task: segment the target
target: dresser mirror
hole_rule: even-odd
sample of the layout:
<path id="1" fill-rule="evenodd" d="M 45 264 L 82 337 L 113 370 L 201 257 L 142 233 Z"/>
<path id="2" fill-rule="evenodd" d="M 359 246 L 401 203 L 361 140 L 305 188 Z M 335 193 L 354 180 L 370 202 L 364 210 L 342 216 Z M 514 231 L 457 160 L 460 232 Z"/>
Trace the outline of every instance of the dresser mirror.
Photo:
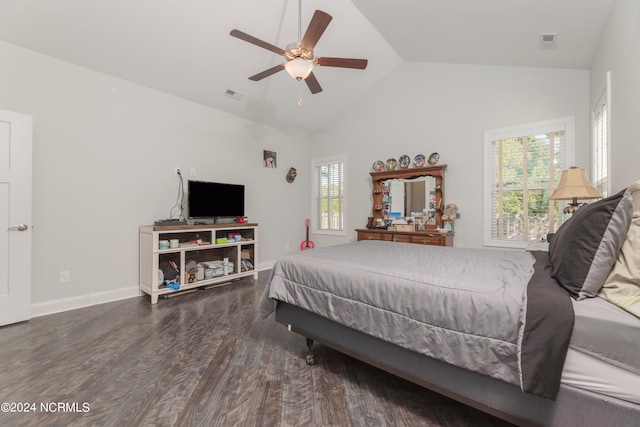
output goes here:
<path id="1" fill-rule="evenodd" d="M 419 167 L 377 172 L 371 172 L 373 188 L 373 215 L 370 220 L 371 226 L 376 227 L 384 226 L 386 221 L 392 216 L 408 217 L 415 213 L 425 212 L 429 217 L 428 228 L 443 228 L 441 217 L 444 205 L 444 171 L 447 165 L 432 165 L 434 166 Z"/>
<path id="2" fill-rule="evenodd" d="M 435 200 L 435 178 L 432 176 L 424 176 L 411 179 L 404 178 L 396 179 L 391 179 L 383 181 L 383 186 L 389 188 L 389 196 L 390 202 L 389 211 L 399 213 L 401 217 L 408 216 L 413 216 L 414 213 L 421 213 L 436 209 Z"/>

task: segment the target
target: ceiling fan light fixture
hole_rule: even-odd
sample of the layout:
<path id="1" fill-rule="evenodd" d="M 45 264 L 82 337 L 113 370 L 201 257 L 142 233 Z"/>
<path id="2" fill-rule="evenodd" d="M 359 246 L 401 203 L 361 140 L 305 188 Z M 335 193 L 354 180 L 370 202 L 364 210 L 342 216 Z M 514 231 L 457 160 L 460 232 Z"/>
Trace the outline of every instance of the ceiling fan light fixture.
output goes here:
<path id="1" fill-rule="evenodd" d="M 291 77 L 299 81 L 307 78 L 313 69 L 313 62 L 300 58 L 295 58 L 285 63 L 285 68 Z"/>

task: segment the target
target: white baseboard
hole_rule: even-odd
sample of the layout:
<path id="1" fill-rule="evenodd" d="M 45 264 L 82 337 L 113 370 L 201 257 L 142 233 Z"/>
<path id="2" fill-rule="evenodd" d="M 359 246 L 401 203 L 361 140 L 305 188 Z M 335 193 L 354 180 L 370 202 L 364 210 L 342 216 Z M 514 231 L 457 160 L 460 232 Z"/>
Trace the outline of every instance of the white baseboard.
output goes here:
<path id="1" fill-rule="evenodd" d="M 37 317 L 61 312 L 110 302 L 133 297 L 136 297 L 140 295 L 139 287 L 134 287 L 120 288 L 118 289 L 66 298 L 34 304 L 31 305 L 31 317 Z M 274 267 L 275 261 L 258 264 L 258 271 L 270 270 Z"/>
<path id="2" fill-rule="evenodd" d="M 257 267 L 258 271 L 261 271 L 268 270 L 272 269 L 275 264 L 275 261 L 272 261 L 264 263 L 259 263 Z"/>
<path id="3" fill-rule="evenodd" d="M 139 296 L 139 287 L 135 286 L 133 287 L 121 288 L 102 292 L 98 292 L 74 297 L 66 298 L 40 303 L 32 304 L 31 309 L 31 317 L 37 317 L 75 309 L 119 300 Z"/>

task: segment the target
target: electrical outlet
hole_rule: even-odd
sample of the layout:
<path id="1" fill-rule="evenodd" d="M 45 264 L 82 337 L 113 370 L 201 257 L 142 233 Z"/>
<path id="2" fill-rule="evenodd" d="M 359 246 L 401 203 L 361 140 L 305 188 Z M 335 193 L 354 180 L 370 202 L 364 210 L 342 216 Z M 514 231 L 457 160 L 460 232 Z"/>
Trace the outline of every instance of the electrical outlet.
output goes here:
<path id="1" fill-rule="evenodd" d="M 196 170 L 195 168 L 191 168 L 190 171 L 190 175 L 191 177 L 195 177 L 196 175 Z"/>
<path id="2" fill-rule="evenodd" d="M 174 174 L 176 175 L 180 175 L 181 173 L 181 168 L 177 166 L 175 166 L 174 169 Z"/>
<path id="3" fill-rule="evenodd" d="M 70 281 L 70 271 L 63 271 L 59 272 L 59 283 L 69 283 Z"/>

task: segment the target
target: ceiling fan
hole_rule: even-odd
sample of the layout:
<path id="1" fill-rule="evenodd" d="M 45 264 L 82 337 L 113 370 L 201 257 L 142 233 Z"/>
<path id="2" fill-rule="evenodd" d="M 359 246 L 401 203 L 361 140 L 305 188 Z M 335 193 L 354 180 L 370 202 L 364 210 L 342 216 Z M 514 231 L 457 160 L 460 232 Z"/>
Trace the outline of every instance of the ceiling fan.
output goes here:
<path id="1" fill-rule="evenodd" d="M 365 69 L 369 60 L 363 59 L 324 57 L 314 57 L 313 49 L 331 21 L 332 16 L 320 10 L 315 11 L 303 37 L 301 37 L 301 23 L 300 0 L 299 0 L 298 15 L 298 42 L 289 44 L 284 50 L 276 46 L 236 29 L 231 30 L 230 35 L 268 50 L 285 57 L 286 62 L 275 66 L 249 77 L 250 80 L 258 81 L 285 69 L 293 78 L 299 81 L 304 79 L 312 94 L 321 93 L 322 89 L 313 72 L 314 65 L 345 68 Z"/>

